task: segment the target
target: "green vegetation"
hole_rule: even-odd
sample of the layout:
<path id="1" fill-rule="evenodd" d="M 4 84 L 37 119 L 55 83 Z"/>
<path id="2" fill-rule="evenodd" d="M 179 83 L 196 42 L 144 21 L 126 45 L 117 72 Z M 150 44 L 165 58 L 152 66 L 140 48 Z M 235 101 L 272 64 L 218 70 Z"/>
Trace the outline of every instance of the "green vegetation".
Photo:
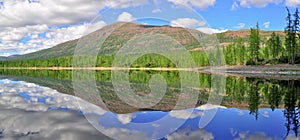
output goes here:
<path id="1" fill-rule="evenodd" d="M 243 42 L 242 38 L 238 38 L 236 42 L 225 47 L 224 45 L 223 49 L 224 53 L 226 62 L 226 64 L 231 65 L 244 65 L 247 55 L 246 48 Z"/>
<path id="2" fill-rule="evenodd" d="M 284 48 L 282 47 L 282 43 L 280 39 L 279 35 L 275 34 L 275 32 L 273 32 L 271 36 L 268 40 L 265 49 L 264 47 L 264 52 L 266 59 L 268 59 L 272 60 L 276 62 L 278 62 L 278 59 L 284 55 L 282 52 L 284 52 Z"/>
<path id="3" fill-rule="evenodd" d="M 260 42 L 259 27 L 258 23 L 257 22 L 256 28 L 251 28 L 250 30 L 249 45 L 250 58 L 249 59 L 249 60 L 251 64 L 255 63 L 254 64 L 258 62 L 259 57 L 257 56 L 259 56 Z"/>
<path id="4" fill-rule="evenodd" d="M 246 60 L 246 65 L 256 65 L 273 64 L 286 63 L 294 65 L 300 63 L 300 56 L 299 52 L 300 46 L 299 41 L 300 43 L 299 24 L 299 13 L 297 8 L 296 11 L 293 15 L 290 12 L 287 8 L 288 14 L 287 19 L 287 25 L 285 29 L 285 34 L 284 39 L 286 40 L 282 41 L 283 37 L 278 33 L 272 32 L 272 34 L 266 38 L 265 36 L 261 36 L 262 31 L 259 31 L 259 26 L 257 22 L 256 28 L 251 28 L 249 36 L 243 39 L 239 38 L 235 39 L 234 43 L 230 43 L 229 45 L 223 47 L 224 49 L 224 53 L 226 57 L 226 64 L 231 65 L 236 65 L 241 64 L 242 66 Z M 244 44 L 248 44 L 246 53 L 245 57 L 241 56 L 240 52 L 244 49 Z M 239 59 L 239 58 L 245 58 L 244 62 L 243 59 Z M 220 37 L 224 38 L 224 34 Z M 244 43 L 240 43 L 242 39 Z M 238 47 L 237 44 L 241 44 Z M 292 16 L 295 18 L 293 20 Z M 264 40 L 261 39 L 264 38 Z"/>
<path id="5" fill-rule="evenodd" d="M 53 67 L 72 67 L 73 61 L 73 57 L 69 56 L 71 57 L 63 57 L 47 59 L 34 59 L 30 60 L 10 61 L 0 61 L 0 67 Z M 154 68 L 155 67 L 176 67 L 176 64 L 171 61 L 167 58 L 163 56 L 155 54 L 147 54 L 137 59 L 137 60 L 130 66 L 135 68 L 144 67 Z M 190 53 L 193 58 L 194 58 L 197 67 L 204 66 L 208 66 L 209 64 L 209 60 L 205 52 L 203 51 L 191 51 Z M 114 55 L 103 55 L 105 56 L 98 55 L 95 64 L 91 65 L 92 68 L 94 66 L 99 67 L 111 67 L 114 59 Z M 80 66 L 84 66 L 80 64 L 89 64 L 91 63 L 86 63 L 87 61 L 85 60 L 92 60 L 92 57 L 85 57 L 83 56 L 80 60 L 83 62 L 78 62 L 76 63 Z M 124 62 L 126 62 L 126 58 L 124 58 Z M 215 57 L 217 56 L 212 56 Z"/>

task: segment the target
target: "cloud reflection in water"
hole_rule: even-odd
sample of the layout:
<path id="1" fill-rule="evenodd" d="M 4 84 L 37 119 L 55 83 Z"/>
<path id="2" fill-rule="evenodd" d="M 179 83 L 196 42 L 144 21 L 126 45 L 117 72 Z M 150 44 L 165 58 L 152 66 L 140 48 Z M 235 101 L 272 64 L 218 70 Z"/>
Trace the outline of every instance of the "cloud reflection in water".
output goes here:
<path id="1" fill-rule="evenodd" d="M 285 131 L 284 124 L 284 119 L 282 116 L 282 110 L 278 109 L 273 112 L 268 109 L 262 109 L 258 111 L 262 117 L 258 122 L 249 114 L 249 111 L 232 108 L 227 109 L 226 107 L 207 104 L 196 108 L 190 117 L 186 115 L 191 113 L 192 109 L 181 110 L 168 112 L 157 111 L 143 112 L 135 112 L 127 114 L 116 114 L 112 112 L 108 112 L 99 107 L 89 103 L 77 97 L 60 93 L 50 88 L 41 86 L 31 83 L 20 81 L 4 80 L 0 80 L 0 138 L 4 138 L 17 139 L 21 138 L 36 139 L 97 139 L 110 139 L 102 134 L 89 123 L 97 124 L 104 130 L 102 133 L 113 135 L 120 139 L 129 139 L 133 140 L 146 139 L 150 139 L 157 134 L 156 128 L 168 128 L 167 125 L 180 119 L 185 119 L 189 120 L 183 126 L 178 129 L 174 129 L 172 134 L 162 139 L 203 139 L 205 140 L 227 138 L 225 139 L 251 139 L 255 138 L 272 139 L 276 138 L 280 139 L 284 138 Z M 199 129 L 197 125 L 203 113 L 204 110 L 214 109 L 219 107 L 219 111 L 211 123 L 204 129 Z M 131 123 L 141 123 L 152 122 L 165 116 L 168 118 L 167 121 L 159 124 L 153 123 L 145 127 L 137 127 Z M 93 122 L 88 122 L 82 114 L 86 114 L 90 117 L 94 117 Z M 299 139 L 292 135 L 289 135 L 286 139 Z M 80 108 L 77 103 L 77 101 L 85 105 Z M 269 128 L 278 128 L 276 131 Z"/>

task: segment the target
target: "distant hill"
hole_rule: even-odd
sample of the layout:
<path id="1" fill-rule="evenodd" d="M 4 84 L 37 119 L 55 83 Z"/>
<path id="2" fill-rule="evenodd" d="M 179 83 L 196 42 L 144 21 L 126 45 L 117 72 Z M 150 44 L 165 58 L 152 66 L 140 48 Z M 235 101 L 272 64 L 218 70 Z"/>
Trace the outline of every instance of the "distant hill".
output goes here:
<path id="1" fill-rule="evenodd" d="M 239 37 L 241 38 L 245 41 L 247 41 L 250 34 L 250 30 L 240 30 L 236 31 L 228 30 L 228 31 L 221 33 L 216 34 L 217 37 L 220 43 L 226 45 L 226 44 L 231 43 L 238 39 Z M 262 43 L 266 43 L 265 42 L 271 35 L 273 31 L 268 31 L 261 30 L 260 33 Z M 282 40 L 284 39 L 284 35 L 285 35 L 284 31 L 274 31 L 274 32 L 280 36 Z"/>
<path id="2" fill-rule="evenodd" d="M 6 57 L 0 56 L 0 61 L 6 60 L 8 58 Z"/>
<path id="3" fill-rule="evenodd" d="M 189 33 L 191 32 L 195 33 L 200 36 L 208 36 L 208 35 L 195 30 L 187 29 L 179 27 L 163 26 L 153 26 L 130 23 L 123 23 L 119 22 L 114 25 L 121 24 L 125 24 L 113 32 L 106 40 L 103 44 L 102 48 L 104 51 L 99 55 L 109 55 L 114 53 L 120 48 L 131 38 L 137 35 L 140 35 L 146 33 L 159 33 L 164 34 L 173 38 L 183 45 L 189 50 L 202 50 L 201 46 L 197 42 L 197 40 Z M 40 59 L 48 59 L 54 57 L 56 58 L 59 57 L 73 56 L 74 52 L 77 45 L 78 39 L 74 40 L 59 44 L 51 48 L 42 50 L 35 52 L 19 56 L 9 57 L 8 60 L 19 60 Z M 222 33 L 215 34 L 222 45 L 226 45 L 234 42 L 239 36 L 246 42 L 251 31 L 247 30 L 231 31 L 230 29 L 229 31 Z M 271 35 L 272 31 L 261 31 L 260 33 L 262 37 L 262 43 Z M 110 26 L 107 26 L 94 32 L 89 35 L 100 36 L 108 27 Z M 284 31 L 276 31 L 276 33 L 284 37 Z M 99 46 L 95 46 L 94 50 L 99 50 Z M 7 58 L 0 57 L 0 60 L 3 60 Z"/>

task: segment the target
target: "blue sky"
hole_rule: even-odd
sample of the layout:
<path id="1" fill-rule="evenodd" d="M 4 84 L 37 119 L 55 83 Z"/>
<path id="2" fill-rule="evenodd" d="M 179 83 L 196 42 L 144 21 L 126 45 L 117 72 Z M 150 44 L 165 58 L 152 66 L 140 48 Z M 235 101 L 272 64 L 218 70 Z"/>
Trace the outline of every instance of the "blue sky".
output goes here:
<path id="1" fill-rule="evenodd" d="M 231 9 L 233 1 L 231 0 L 220 0 L 216 2 L 215 6 L 211 7 L 204 11 L 198 10 L 196 11 L 198 12 L 205 18 L 212 28 L 221 28 L 233 30 L 238 30 L 237 26 L 241 23 L 242 23 L 246 25 L 242 28 L 249 29 L 251 26 L 255 26 L 258 21 L 262 29 L 265 30 L 283 30 L 285 25 L 286 10 L 284 4 L 271 4 L 265 7 L 256 7 L 246 8 L 242 7 L 235 9 L 236 10 Z M 269 27 L 267 27 L 263 26 L 263 24 L 269 22 Z"/>
<path id="2" fill-rule="evenodd" d="M 300 3 L 300 0 L 166 0 L 162 1 L 156 0 L 75 0 L 71 1 L 49 0 L 36 0 L 32 1 L 20 0 L 0 0 L 0 56 L 6 56 L 14 54 L 24 54 L 47 48 L 52 47 L 60 43 L 75 39 L 101 28 L 109 24 L 119 21 L 134 22 L 142 24 L 146 24 L 163 25 L 168 24 L 174 26 L 179 26 L 187 28 L 193 28 L 206 33 L 217 33 L 232 30 L 248 29 L 253 26 L 258 22 L 262 30 L 283 30 L 285 26 L 285 18 L 287 13 L 285 7 L 289 7 L 293 12 Z"/>

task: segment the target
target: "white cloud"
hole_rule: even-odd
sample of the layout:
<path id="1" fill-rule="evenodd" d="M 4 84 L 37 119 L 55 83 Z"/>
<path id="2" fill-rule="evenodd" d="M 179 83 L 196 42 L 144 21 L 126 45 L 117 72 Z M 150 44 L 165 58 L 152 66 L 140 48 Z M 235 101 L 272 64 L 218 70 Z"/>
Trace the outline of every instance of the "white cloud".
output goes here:
<path id="1" fill-rule="evenodd" d="M 203 115 L 202 112 L 195 112 L 192 110 L 173 110 L 169 112 L 169 115 L 172 117 L 180 119 L 191 119 L 202 116 Z"/>
<path id="2" fill-rule="evenodd" d="M 46 111 L 50 108 L 54 108 L 63 107 L 75 110 L 80 110 L 86 113 L 97 113 L 98 115 L 102 115 L 106 113 L 106 111 L 99 107 L 93 104 L 87 102 L 77 97 L 57 92 L 57 91 L 47 87 L 43 87 L 32 83 L 20 82 L 17 84 L 13 84 L 13 81 L 7 80 L 1 80 L 5 84 L 0 84 L 0 92 L 2 93 L 0 97 L 0 107 L 6 109 L 4 108 L 11 109 L 9 108 L 21 109 L 29 111 Z M 19 93 L 25 92 L 29 98 L 25 98 L 21 97 Z M 38 102 L 38 98 L 46 99 L 46 103 Z M 81 106 L 77 105 L 80 104 Z"/>
<path id="3" fill-rule="evenodd" d="M 46 25 L 42 25 L 30 26 L 14 28 L 6 28 L 6 30 L 2 31 L 0 31 L 0 40 L 2 40 L 3 46 L 4 47 L 0 47 L 0 52 L 21 52 L 21 54 L 29 53 L 35 51 L 52 47 L 60 43 L 79 38 L 82 36 L 92 32 L 105 26 L 106 24 L 105 22 L 101 21 L 94 23 L 88 23 L 80 25 L 74 25 L 69 27 L 61 28 L 52 27 L 50 28 Z M 27 43 L 22 43 L 19 41 L 25 37 L 29 37 L 30 39 Z M 39 33 L 46 33 L 46 36 L 38 36 Z"/>
<path id="4" fill-rule="evenodd" d="M 18 82 L 5 79 L 6 80 L 1 80 L 0 89 L 1 94 L 0 97 L 0 127 L 3 131 L 1 135 L 4 139 L 45 139 L 83 139 L 87 137 L 90 139 L 96 139 L 103 138 L 107 139 L 107 137 L 97 131 L 86 119 L 83 115 L 81 115 L 74 111 L 69 111 L 47 110 L 51 108 L 55 109 L 59 107 L 68 108 L 72 110 L 80 110 L 84 113 L 89 114 L 91 109 L 92 111 L 99 115 L 103 115 L 106 111 L 100 108 L 77 97 L 61 93 L 47 87 L 43 87 L 35 84 L 18 81 Z M 25 137 L 20 137 L 32 132 L 39 134 L 30 134 Z M 38 99 L 45 99 L 45 103 L 39 101 Z M 78 106 L 77 101 L 83 106 Z M 21 96 L 21 94 L 28 94 Z"/>
<path id="5" fill-rule="evenodd" d="M 198 21 L 197 19 L 191 18 L 179 18 L 174 20 L 173 20 L 170 22 L 171 26 L 177 27 L 190 28 L 197 28 L 205 25 L 207 24 L 203 21 Z"/>
<path id="6" fill-rule="evenodd" d="M 300 139 L 298 134 L 297 138 L 295 135 L 291 134 L 289 134 L 286 138 L 286 140 L 299 140 Z"/>
<path id="7" fill-rule="evenodd" d="M 239 133 L 239 137 L 234 139 L 237 140 L 246 140 L 244 139 L 251 140 L 271 140 L 274 138 L 269 137 L 264 133 L 263 132 L 259 132 L 251 134 L 249 134 L 249 131 L 245 131 L 247 132 L 241 132 Z"/>
<path id="8" fill-rule="evenodd" d="M 52 140 L 57 139 L 66 139 L 79 140 L 83 139 L 88 138 L 92 140 L 103 139 L 109 139 L 98 131 L 91 125 L 89 123 L 84 116 L 79 115 L 75 112 L 71 111 L 50 111 L 42 112 L 28 111 L 17 109 L 0 109 L 1 113 L 0 118 L 0 127 L 3 131 L 1 135 L 3 139 L 48 139 Z"/>
<path id="9" fill-rule="evenodd" d="M 102 0 L 106 3 L 104 3 L 107 7 L 116 8 L 118 9 L 121 8 L 135 7 L 140 5 L 147 4 L 148 2 L 148 0 Z"/>
<path id="10" fill-rule="evenodd" d="M 236 1 L 232 4 L 231 9 L 231 10 L 235 10 L 239 8 L 239 5 Z"/>
<path id="11" fill-rule="evenodd" d="M 100 10 L 104 8 L 111 8 L 115 9 L 122 8 L 134 7 L 148 3 L 148 0 L 141 0 L 137 1 L 131 0 L 70 0 L 72 1 L 50 0 L 2 0 L 3 4 L 0 8 L 0 42 L 1 40 L 0 52 L 4 52 L 7 54 L 13 54 L 18 53 L 22 54 L 31 52 L 51 47 L 57 44 L 77 38 L 81 36 L 79 32 L 82 31 L 83 26 L 89 26 L 87 30 L 91 30 L 93 26 L 103 27 L 105 23 L 103 22 L 96 24 L 91 24 L 79 25 L 77 24 L 89 21 L 98 15 Z M 51 34 L 55 34 L 55 32 L 60 32 L 59 37 L 53 37 L 48 39 L 38 36 L 39 33 L 43 33 L 47 32 L 47 38 Z M 55 27 L 62 25 L 72 25 L 67 29 L 55 29 Z M 19 41 L 26 37 L 30 40 L 28 43 L 22 43 Z M 51 27 L 49 34 L 47 30 Z M 81 29 L 78 31 L 74 28 Z"/>
<path id="12" fill-rule="evenodd" d="M 9 53 L 2 53 L 1 56 L 7 57 L 13 54 Z"/>
<path id="13" fill-rule="evenodd" d="M 244 23 L 238 23 L 238 25 L 233 28 L 241 29 L 244 28 L 246 24 Z"/>
<path id="14" fill-rule="evenodd" d="M 157 8 L 155 9 L 154 10 L 153 8 L 152 13 L 158 13 L 162 12 L 161 9 Z"/>
<path id="15" fill-rule="evenodd" d="M 263 116 L 267 118 L 269 118 L 269 113 L 266 111 L 264 111 L 262 115 Z"/>
<path id="16" fill-rule="evenodd" d="M 270 27 L 270 23 L 272 22 L 266 22 L 264 23 L 263 24 L 264 28 L 269 28 Z"/>
<path id="17" fill-rule="evenodd" d="M 295 7 L 299 5 L 300 4 L 300 0 L 286 0 L 286 5 L 291 7 Z"/>
<path id="18" fill-rule="evenodd" d="M 29 35 L 37 35 L 37 33 L 39 33 L 44 32 L 48 30 L 48 26 L 44 24 L 44 25 L 25 26 L 23 27 L 14 28 L 10 27 L 4 28 L 3 29 L 0 33 L 0 39 L 2 42 L 4 44 L 8 42 L 16 43 L 17 42 L 21 40 L 24 36 Z"/>
<path id="19" fill-rule="evenodd" d="M 176 132 L 168 136 L 167 137 L 168 140 L 210 140 L 214 139 L 213 133 L 209 132 L 206 132 L 208 131 L 202 129 L 198 129 L 198 130 L 190 132 L 190 130 L 185 130 L 177 132 Z"/>
<path id="20" fill-rule="evenodd" d="M 220 33 L 228 31 L 227 29 L 216 29 L 205 27 L 201 27 L 203 28 L 198 28 L 196 29 L 202 32 L 207 34 L 211 34 Z"/>
<path id="21" fill-rule="evenodd" d="M 119 121 L 123 124 L 127 124 L 131 122 L 133 118 L 134 119 L 136 117 L 135 114 L 118 114 L 117 117 Z"/>
<path id="22" fill-rule="evenodd" d="M 133 15 L 127 12 L 124 12 L 119 15 L 117 20 L 119 21 L 126 22 L 131 22 L 135 20 L 137 18 L 133 17 Z"/>
<path id="23" fill-rule="evenodd" d="M 278 4 L 282 2 L 282 0 L 237 0 L 233 3 L 232 8 L 233 9 L 238 8 L 239 6 L 247 8 L 254 7 L 252 6 L 257 7 L 264 7 L 268 5 L 269 4 Z"/>
<path id="24" fill-rule="evenodd" d="M 147 3 L 147 0 L 136 1 L 130 0 L 74 0 L 70 1 L 52 0 L 43 0 L 36 2 L 30 3 L 29 1 L 19 0 L 14 0 L 10 1 L 4 1 L 4 8 L 0 8 L 0 27 L 22 27 L 28 25 L 36 25 L 45 24 L 49 26 L 61 25 L 68 24 L 76 24 L 76 23 L 89 20 L 95 17 L 101 9 L 105 7 L 116 8 L 125 8 L 129 7 L 136 6 Z"/>
<path id="25" fill-rule="evenodd" d="M 220 30 L 221 29 L 215 29 L 207 27 L 207 26 L 206 22 L 197 20 L 198 19 L 190 18 L 177 18 L 179 19 L 172 20 L 170 23 L 171 26 L 175 27 L 179 27 L 195 29 L 204 33 L 210 34 L 217 33 L 225 32 L 228 30 L 224 29 Z"/>
<path id="26" fill-rule="evenodd" d="M 233 110 L 238 113 L 239 116 L 243 116 L 245 113 L 244 114 L 243 110 L 235 109 L 237 110 Z"/>
<path id="27" fill-rule="evenodd" d="M 168 1 L 180 6 L 183 6 L 190 7 L 194 6 L 198 8 L 203 10 L 209 7 L 209 6 L 213 6 L 215 4 L 216 0 L 168 0 Z"/>
<path id="28" fill-rule="evenodd" d="M 226 109 L 226 107 L 218 105 L 209 104 L 205 104 L 203 105 L 202 105 L 196 108 L 196 109 L 201 110 L 206 110 L 219 109 Z"/>

